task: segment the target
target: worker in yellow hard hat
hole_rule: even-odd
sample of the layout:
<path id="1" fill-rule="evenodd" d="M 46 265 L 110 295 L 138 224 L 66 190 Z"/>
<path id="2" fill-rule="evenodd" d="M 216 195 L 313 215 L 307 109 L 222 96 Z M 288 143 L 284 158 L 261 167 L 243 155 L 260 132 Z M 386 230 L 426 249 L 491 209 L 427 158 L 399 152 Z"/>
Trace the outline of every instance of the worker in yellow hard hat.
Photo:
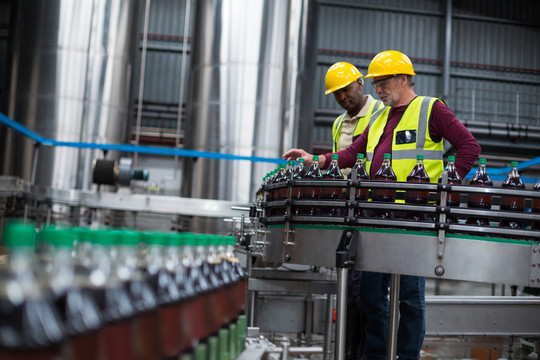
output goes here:
<path id="1" fill-rule="evenodd" d="M 366 153 L 367 167 L 371 180 L 381 166 L 385 152 L 392 155 L 392 167 L 399 181 L 406 181 L 407 176 L 416 163 L 416 156 L 421 153 L 424 157 L 424 166 L 432 182 L 437 182 L 443 171 L 443 141 L 447 140 L 456 150 L 455 167 L 462 179 L 468 174 L 480 152 L 480 146 L 468 129 L 459 121 L 442 100 L 436 98 L 417 95 L 413 89 L 415 72 L 411 61 L 407 55 L 394 50 L 380 52 L 371 60 L 366 77 L 373 79 L 372 85 L 385 106 L 376 119 L 372 119 L 360 137 L 346 149 L 338 152 L 338 162 L 340 167 L 348 167 L 354 165 L 357 153 Z M 425 332 L 425 278 L 421 277 L 402 275 L 400 279 L 399 298 L 399 320 L 397 344 L 397 355 L 400 360 L 415 360 L 419 358 Z M 386 352 L 388 321 L 388 299 L 389 275 L 363 271 L 360 291 L 361 305 L 366 315 L 366 331 L 363 358 L 379 360 L 386 359 Z M 291 149 L 282 156 L 287 160 L 303 157 L 307 167 L 312 163 L 312 155 L 301 149 Z M 329 166 L 332 153 L 319 156 L 320 167 L 324 169 Z"/>
<path id="2" fill-rule="evenodd" d="M 372 96 L 364 94 L 363 87 L 364 82 L 361 72 L 353 65 L 347 62 L 336 62 L 327 71 L 325 79 L 326 90 L 325 95 L 333 93 L 336 102 L 346 111 L 335 119 L 332 128 L 332 146 L 333 152 L 342 150 L 350 146 L 355 139 L 361 135 L 368 124 L 371 117 L 380 109 L 384 107 L 383 102 L 374 100 Z M 360 306 L 359 290 L 362 275 L 360 271 L 351 270 L 348 279 L 348 288 L 347 311 L 345 360 L 359 359 L 363 350 L 365 322 L 365 317 Z M 344 177 L 347 177 L 351 170 L 350 168 L 342 168 L 341 171 Z"/>
<path id="3" fill-rule="evenodd" d="M 325 95 L 333 93 L 336 101 L 346 111 L 335 119 L 332 128 L 332 146 L 333 152 L 339 151 L 348 147 L 356 138 L 360 136 L 368 124 L 371 116 L 379 109 L 384 107 L 382 101 L 375 101 L 371 95 L 365 95 L 363 89 L 364 82 L 360 71 L 353 65 L 347 62 L 337 62 L 328 69 L 325 80 L 326 90 Z M 351 169 L 342 169 L 343 176 L 347 176 Z"/>

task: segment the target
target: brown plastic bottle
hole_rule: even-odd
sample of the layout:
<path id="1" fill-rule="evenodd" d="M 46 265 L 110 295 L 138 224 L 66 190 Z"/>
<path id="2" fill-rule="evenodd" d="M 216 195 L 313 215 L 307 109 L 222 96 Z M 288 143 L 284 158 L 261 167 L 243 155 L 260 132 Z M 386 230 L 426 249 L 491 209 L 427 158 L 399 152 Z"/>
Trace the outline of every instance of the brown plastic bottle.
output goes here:
<path id="1" fill-rule="evenodd" d="M 290 160 L 282 177 L 280 181 L 281 182 L 286 183 L 289 178 L 290 180 L 294 171 L 294 160 Z M 279 199 L 284 199 L 288 198 L 288 187 L 286 187 L 279 190 Z"/>
<path id="2" fill-rule="evenodd" d="M 340 170 L 338 163 L 338 155 L 333 153 L 331 162 L 327 170 L 323 175 L 323 180 L 342 180 L 343 176 Z M 343 198 L 343 187 L 322 187 L 321 196 L 322 199 L 333 200 L 339 200 Z M 322 207 L 321 210 L 321 215 L 326 216 L 341 216 L 343 213 L 342 208 L 326 207 Z"/>
<path id="3" fill-rule="evenodd" d="M 425 169 L 423 162 L 424 156 L 421 154 L 417 154 L 417 162 L 411 172 L 407 177 L 407 182 L 418 183 L 429 183 L 430 179 Z M 405 203 L 410 204 L 414 204 L 425 205 L 428 203 L 429 191 L 409 190 L 405 190 Z M 405 212 L 405 219 L 417 220 L 426 221 L 426 215 L 422 213 L 414 212 Z"/>
<path id="4" fill-rule="evenodd" d="M 61 345 L 65 338 L 64 326 L 60 317 L 51 301 L 47 296 L 35 277 L 35 270 L 32 265 L 36 262 L 33 251 L 35 228 L 31 225 L 8 224 L 4 230 L 4 240 L 9 254 L 7 261 L 0 274 L 0 329 L 2 336 L 0 336 L 0 360 L 54 360 L 61 359 Z"/>
<path id="5" fill-rule="evenodd" d="M 380 168 L 376 173 L 373 179 L 377 181 L 393 182 L 397 182 L 397 177 L 394 172 L 391 166 L 391 154 L 385 153 L 384 155 L 384 159 Z M 395 202 L 396 196 L 396 189 L 372 189 L 372 200 L 379 202 Z M 393 218 L 393 212 L 388 210 L 379 210 L 374 212 L 374 216 L 384 218 Z"/>
<path id="6" fill-rule="evenodd" d="M 351 170 L 356 170 L 356 177 L 353 179 L 351 178 L 353 171 L 349 174 L 349 179 L 363 181 L 370 180 L 369 175 L 367 172 L 365 164 L 364 155 L 360 153 L 357 155 L 357 159 L 355 164 Z M 363 202 L 368 201 L 369 193 L 369 188 L 357 188 L 355 192 L 355 199 L 358 203 L 359 201 Z M 358 207 L 355 211 L 355 216 L 362 217 L 366 216 L 365 210 Z"/>
<path id="7" fill-rule="evenodd" d="M 501 196 L 500 205 L 500 209 L 505 211 L 522 212 L 524 211 L 525 201 L 524 197 L 512 196 Z M 518 169 L 518 162 L 514 161 L 511 164 L 511 170 L 506 179 L 502 182 L 502 187 L 505 188 L 516 189 L 514 190 L 520 189 L 524 190 L 525 186 L 519 174 Z M 501 227 L 518 228 L 523 228 L 523 224 L 521 221 L 514 219 L 501 219 L 499 224 Z"/>
<path id="8" fill-rule="evenodd" d="M 538 192 L 538 197 L 533 198 L 532 201 L 532 213 L 536 214 L 540 214 L 540 178 L 537 183 L 535 185 L 533 189 L 533 190 Z M 531 228 L 536 230 L 540 230 L 540 221 L 534 221 L 532 224 Z"/>
<path id="9" fill-rule="evenodd" d="M 304 178 L 307 180 L 311 181 L 322 180 L 322 175 L 319 165 L 319 156 L 313 156 L 313 161 Z M 308 187 L 303 187 L 303 199 L 309 199 L 313 200 L 321 198 L 321 187 L 313 186 Z M 310 207 L 302 207 L 300 211 L 301 215 L 306 215 L 315 216 L 319 215 L 318 207 L 308 206 Z"/>
<path id="10" fill-rule="evenodd" d="M 444 173 L 448 175 L 448 179 L 447 180 L 448 184 L 461 184 L 462 179 L 457 172 L 455 165 L 455 156 L 449 156 L 447 166 Z M 446 204 L 450 207 L 460 207 L 460 194 L 456 192 L 447 192 L 447 200 Z M 454 215 L 448 215 L 446 219 L 446 223 L 458 223 L 458 217 Z M 440 194 L 438 194 L 437 204 L 440 205 Z M 442 183 L 442 174 L 438 181 L 438 183 Z"/>
<path id="11" fill-rule="evenodd" d="M 486 169 L 486 158 L 479 158 L 479 165 L 477 171 L 469 183 L 469 185 L 473 186 L 488 187 L 492 187 L 493 185 L 492 181 L 489 176 Z M 470 193 L 468 196 L 468 202 L 467 204 L 469 208 L 486 209 L 491 209 L 492 196 L 491 194 L 477 193 Z M 489 219 L 484 217 L 480 217 L 470 216 L 465 223 L 472 224 L 482 226 L 489 226 Z"/>
<path id="12" fill-rule="evenodd" d="M 299 157 L 298 161 L 298 165 L 294 170 L 293 175 L 293 179 L 296 180 L 300 180 L 304 178 L 306 173 L 306 171 L 304 165 L 304 159 Z M 291 199 L 298 200 L 302 198 L 302 188 L 300 187 L 292 187 Z M 294 215 L 300 215 L 300 207 L 296 206 L 294 206 L 291 211 L 293 216 Z"/>

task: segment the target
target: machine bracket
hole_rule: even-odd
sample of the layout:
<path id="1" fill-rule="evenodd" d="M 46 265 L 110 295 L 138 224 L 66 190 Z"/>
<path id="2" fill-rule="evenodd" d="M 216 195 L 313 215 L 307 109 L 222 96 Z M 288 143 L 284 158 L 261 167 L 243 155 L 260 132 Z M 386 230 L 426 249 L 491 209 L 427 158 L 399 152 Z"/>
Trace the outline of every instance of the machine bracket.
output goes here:
<path id="1" fill-rule="evenodd" d="M 529 283 L 531 287 L 540 287 L 540 244 L 536 244 L 536 245 L 531 246 L 531 267 Z"/>
<path id="2" fill-rule="evenodd" d="M 352 268 L 354 264 L 358 247 L 358 232 L 354 228 L 350 228 L 343 231 L 338 247 L 336 250 L 336 268 Z"/>

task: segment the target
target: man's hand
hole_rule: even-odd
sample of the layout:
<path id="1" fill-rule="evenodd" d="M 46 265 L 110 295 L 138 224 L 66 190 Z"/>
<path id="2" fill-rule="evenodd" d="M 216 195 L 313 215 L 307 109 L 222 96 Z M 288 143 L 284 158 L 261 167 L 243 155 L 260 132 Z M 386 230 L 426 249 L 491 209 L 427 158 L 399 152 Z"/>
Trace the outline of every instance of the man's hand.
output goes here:
<path id="1" fill-rule="evenodd" d="M 297 149 L 295 148 L 288 151 L 282 155 L 282 158 L 287 161 L 292 160 L 296 160 L 299 158 L 304 158 L 304 163 L 306 167 L 308 167 L 312 164 L 313 160 L 313 155 L 309 153 L 302 149 Z M 319 158 L 319 163 L 322 167 L 325 163 L 326 159 L 324 155 L 320 155 Z"/>
<path id="2" fill-rule="evenodd" d="M 312 162 L 313 155 L 310 154 L 305 151 L 306 150 L 293 148 L 282 155 L 282 158 L 287 161 L 292 160 L 296 160 L 299 158 L 304 158 L 304 162 L 306 166 L 309 166 Z"/>

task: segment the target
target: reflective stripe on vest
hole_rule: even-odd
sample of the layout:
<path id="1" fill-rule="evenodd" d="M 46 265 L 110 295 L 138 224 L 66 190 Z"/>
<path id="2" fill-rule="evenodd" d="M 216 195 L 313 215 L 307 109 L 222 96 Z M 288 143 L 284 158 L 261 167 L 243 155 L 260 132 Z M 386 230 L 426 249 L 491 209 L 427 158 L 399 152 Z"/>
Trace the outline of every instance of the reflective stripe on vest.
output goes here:
<path id="1" fill-rule="evenodd" d="M 368 109 L 365 116 L 359 118 L 356 125 L 355 129 L 353 133 L 353 138 L 362 134 L 365 129 L 371 121 L 374 109 L 377 112 L 384 108 L 382 101 L 378 100 L 374 100 Z M 347 111 L 341 115 L 337 117 L 333 124 L 332 131 L 332 135 L 333 143 L 332 152 L 337 152 L 337 145 L 339 141 L 341 134 L 341 128 L 343 120 L 347 113 Z"/>
<path id="2" fill-rule="evenodd" d="M 443 171 L 443 140 L 437 143 L 432 140 L 429 134 L 429 121 L 433 104 L 440 99 L 429 97 L 418 96 L 411 101 L 399 122 L 393 131 L 392 146 L 392 167 L 397 177 L 398 181 L 406 181 L 407 176 L 413 168 L 416 162 L 416 157 L 418 153 L 424 155 L 424 165 L 432 183 L 437 181 Z M 388 119 L 390 108 L 385 108 L 377 119 L 370 123 L 368 138 L 366 149 L 367 167 L 368 173 L 371 169 L 371 164 L 373 160 L 373 154 L 378 143 L 382 135 Z M 401 132 L 415 133 L 417 140 L 399 144 L 396 143 L 396 135 Z"/>

